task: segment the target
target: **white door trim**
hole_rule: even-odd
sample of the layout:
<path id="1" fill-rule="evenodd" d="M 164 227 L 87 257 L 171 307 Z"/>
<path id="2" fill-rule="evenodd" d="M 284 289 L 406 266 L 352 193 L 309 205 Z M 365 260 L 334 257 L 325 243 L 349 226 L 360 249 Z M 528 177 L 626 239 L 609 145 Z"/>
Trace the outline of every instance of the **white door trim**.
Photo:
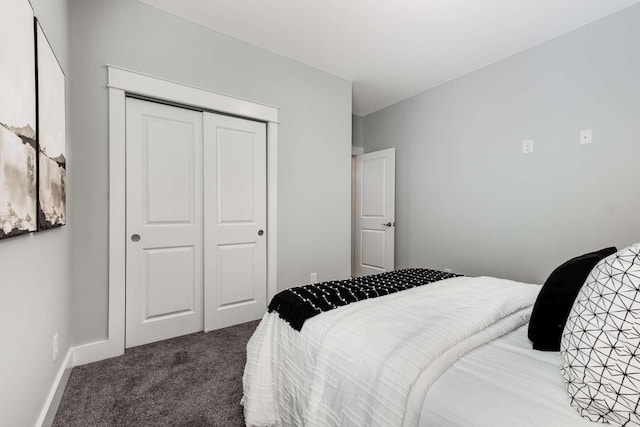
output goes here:
<path id="1" fill-rule="evenodd" d="M 126 94 L 132 94 L 256 120 L 267 122 L 267 302 L 277 293 L 277 178 L 278 136 L 278 108 L 171 81 L 166 79 L 107 65 L 108 76 L 109 106 L 109 280 L 108 338 L 104 340 L 75 347 L 73 357 L 75 366 L 117 356 L 124 353 L 125 343 L 125 323 L 126 209 L 126 182 L 124 173 L 126 163 L 125 100 Z"/>
<path id="2" fill-rule="evenodd" d="M 107 64 L 108 74 L 108 82 L 107 87 L 122 90 L 129 94 L 135 94 L 153 98 L 160 100 L 174 102 L 183 105 L 212 110 L 216 112 L 226 113 L 261 121 L 278 123 L 278 108 L 271 106 L 250 101 L 241 98 L 213 92 L 206 89 L 188 85 L 166 79 L 113 66 Z"/>

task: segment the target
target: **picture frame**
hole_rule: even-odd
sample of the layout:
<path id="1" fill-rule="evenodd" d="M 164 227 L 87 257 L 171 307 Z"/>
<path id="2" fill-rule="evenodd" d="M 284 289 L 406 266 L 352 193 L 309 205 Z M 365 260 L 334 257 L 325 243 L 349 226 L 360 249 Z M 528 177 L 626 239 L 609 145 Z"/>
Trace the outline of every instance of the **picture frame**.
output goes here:
<path id="1" fill-rule="evenodd" d="M 37 18 L 34 18 L 34 25 L 36 48 L 36 62 L 37 70 L 36 74 L 37 92 L 37 166 L 38 176 L 37 187 L 38 195 L 37 212 L 37 227 L 38 231 L 46 230 L 66 225 L 66 85 L 64 72 Z"/>
<path id="2" fill-rule="evenodd" d="M 21 235 L 37 230 L 37 155 L 36 80 L 34 48 L 35 44 L 34 25 L 34 12 L 28 0 L 3 0 L 0 15 L 0 61 L 3 65 L 0 75 L 0 91 L 3 95 L 0 99 L 0 239 Z"/>

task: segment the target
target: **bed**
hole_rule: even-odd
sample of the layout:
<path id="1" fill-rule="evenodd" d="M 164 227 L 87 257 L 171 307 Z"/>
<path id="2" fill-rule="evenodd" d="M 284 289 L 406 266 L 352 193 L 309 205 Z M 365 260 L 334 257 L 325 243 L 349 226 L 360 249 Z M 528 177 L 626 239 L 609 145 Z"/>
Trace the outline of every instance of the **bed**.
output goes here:
<path id="1" fill-rule="evenodd" d="M 426 426 L 558 426 L 595 426 L 599 425 L 586 420 L 570 405 L 565 383 L 560 374 L 560 354 L 556 352 L 544 352 L 533 350 L 527 335 L 527 324 L 514 331 L 481 346 L 462 357 L 447 370 L 433 385 L 427 394 L 421 414 L 420 423 Z"/>
<path id="2" fill-rule="evenodd" d="M 570 398 L 562 375 L 560 353 L 534 350 L 527 336 L 528 320 L 542 286 L 489 277 L 455 277 L 346 305 L 306 319 L 303 326 L 295 328 L 276 311 L 266 313 L 247 346 L 247 363 L 243 379 L 243 401 L 247 426 L 566 426 L 595 426 L 569 404 Z"/>

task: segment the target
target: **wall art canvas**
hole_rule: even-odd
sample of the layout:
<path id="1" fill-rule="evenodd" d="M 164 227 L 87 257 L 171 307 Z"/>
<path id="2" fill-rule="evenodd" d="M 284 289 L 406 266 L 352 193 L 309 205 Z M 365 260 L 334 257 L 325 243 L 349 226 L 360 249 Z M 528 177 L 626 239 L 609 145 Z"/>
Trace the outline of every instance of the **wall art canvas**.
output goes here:
<path id="1" fill-rule="evenodd" d="M 0 5 L 0 167 L 0 239 L 27 233 L 36 230 L 36 90 L 35 74 L 33 9 L 27 0 L 1 0 Z"/>
<path id="2" fill-rule="evenodd" d="M 65 134 L 65 76 L 47 39 L 39 23 L 36 22 L 37 59 L 38 115 L 38 230 L 49 229 L 65 225 L 66 221 L 66 181 Z"/>

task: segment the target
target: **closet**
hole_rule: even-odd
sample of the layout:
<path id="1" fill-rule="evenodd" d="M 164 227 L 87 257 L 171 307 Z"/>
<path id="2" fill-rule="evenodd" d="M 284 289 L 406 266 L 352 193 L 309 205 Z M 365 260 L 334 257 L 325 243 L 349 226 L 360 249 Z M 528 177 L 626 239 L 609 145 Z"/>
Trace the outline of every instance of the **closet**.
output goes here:
<path id="1" fill-rule="evenodd" d="M 266 226 L 267 216 L 266 123 L 127 97 L 126 106 L 126 348 L 204 330 L 212 330 L 260 318 L 266 309 L 267 287 L 267 251 Z"/>

